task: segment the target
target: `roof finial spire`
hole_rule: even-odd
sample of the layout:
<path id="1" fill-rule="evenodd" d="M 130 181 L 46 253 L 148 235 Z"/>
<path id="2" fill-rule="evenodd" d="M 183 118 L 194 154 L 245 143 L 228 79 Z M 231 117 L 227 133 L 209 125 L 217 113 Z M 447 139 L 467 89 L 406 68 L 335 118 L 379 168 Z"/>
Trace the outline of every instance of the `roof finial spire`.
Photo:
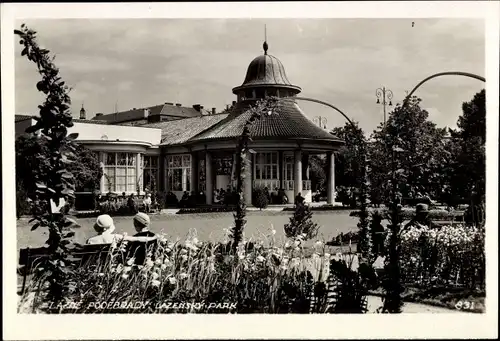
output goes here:
<path id="1" fill-rule="evenodd" d="M 267 55 L 268 46 L 267 41 L 267 27 L 265 24 L 265 40 L 263 46 L 265 56 L 266 55 Z"/>

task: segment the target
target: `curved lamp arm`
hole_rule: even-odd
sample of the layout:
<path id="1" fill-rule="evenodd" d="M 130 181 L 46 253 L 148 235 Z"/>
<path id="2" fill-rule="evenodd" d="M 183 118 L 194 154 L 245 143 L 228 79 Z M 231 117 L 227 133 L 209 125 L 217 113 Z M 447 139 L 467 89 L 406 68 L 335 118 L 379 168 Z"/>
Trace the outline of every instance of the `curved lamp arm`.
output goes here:
<path id="1" fill-rule="evenodd" d="M 311 98 L 303 97 L 288 97 L 290 98 L 285 98 L 281 100 L 287 100 L 291 101 L 300 100 L 308 101 L 318 103 L 329 107 L 335 110 L 341 114 L 355 129 L 356 127 L 351 120 L 346 114 L 336 107 L 331 104 L 330 103 L 315 99 Z"/>
<path id="2" fill-rule="evenodd" d="M 448 75 L 455 75 L 468 77 L 480 80 L 484 82 L 486 81 L 484 77 L 475 74 L 464 72 L 456 71 L 452 71 L 450 72 L 443 72 L 434 74 L 426 78 L 416 85 L 413 89 L 405 98 L 402 106 L 404 107 L 415 91 L 423 84 L 429 80 L 438 77 Z"/>

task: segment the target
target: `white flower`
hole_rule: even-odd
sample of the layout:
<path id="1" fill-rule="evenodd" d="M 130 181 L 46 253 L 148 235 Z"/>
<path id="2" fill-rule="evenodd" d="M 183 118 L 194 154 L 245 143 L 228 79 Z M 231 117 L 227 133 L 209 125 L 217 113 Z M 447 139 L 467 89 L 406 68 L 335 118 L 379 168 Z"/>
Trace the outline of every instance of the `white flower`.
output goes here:
<path id="1" fill-rule="evenodd" d="M 152 274 L 152 278 L 156 280 L 158 277 L 159 279 L 159 277 L 158 273 L 154 272 Z"/>
<path id="2" fill-rule="evenodd" d="M 272 235 L 275 235 L 276 234 L 276 230 L 274 229 L 272 229 L 271 232 Z"/>
<path id="3" fill-rule="evenodd" d="M 256 261 L 259 262 L 264 262 L 265 260 L 266 259 L 262 256 L 260 254 L 257 258 L 256 256 Z"/>
<path id="4" fill-rule="evenodd" d="M 98 276 L 100 277 L 104 277 L 104 273 L 99 273 Z"/>
<path id="5" fill-rule="evenodd" d="M 174 283 L 175 285 L 177 281 L 175 277 L 169 277 L 168 279 L 170 284 L 174 285 Z"/>
<path id="6" fill-rule="evenodd" d="M 328 253 L 324 253 L 324 257 L 327 258 L 329 258 L 331 255 Z"/>
<path id="7" fill-rule="evenodd" d="M 130 271 L 131 271 L 132 267 L 131 266 L 127 266 L 123 268 L 123 272 L 126 273 Z"/>
<path id="8" fill-rule="evenodd" d="M 159 259 L 157 259 L 154 261 L 155 265 L 161 265 L 162 264 L 162 260 L 158 258 Z"/>
<path id="9" fill-rule="evenodd" d="M 161 283 L 160 281 L 154 279 L 154 280 L 151 281 L 151 285 L 154 287 L 159 287 Z"/>
<path id="10" fill-rule="evenodd" d="M 124 273 L 124 275 L 123 273 L 121 277 L 124 279 L 126 279 L 130 276 L 128 274 Z"/>
<path id="11" fill-rule="evenodd" d="M 186 260 L 187 262 L 188 256 L 184 254 L 184 255 L 181 256 L 181 260 L 185 262 Z"/>
<path id="12" fill-rule="evenodd" d="M 162 264 L 161 263 L 160 268 L 163 270 L 167 269 L 167 265 L 166 264 Z"/>
<path id="13" fill-rule="evenodd" d="M 291 246 L 289 242 L 286 242 L 284 246 L 285 249 L 287 249 L 291 247 Z"/>
<path id="14" fill-rule="evenodd" d="M 323 243 L 322 242 L 318 240 L 315 244 L 315 246 L 320 247 L 324 246 L 323 245 Z"/>
<path id="15" fill-rule="evenodd" d="M 180 273 L 179 276 L 181 279 L 184 279 L 188 277 L 188 274 L 183 272 L 184 273 Z"/>
<path id="16" fill-rule="evenodd" d="M 126 261 L 127 265 L 131 266 L 133 263 L 134 265 L 135 259 L 133 256 L 132 258 L 130 258 L 127 262 Z"/>
<path id="17" fill-rule="evenodd" d="M 148 267 L 152 267 L 154 264 L 152 260 L 148 258 L 146 261 L 146 266 Z"/>

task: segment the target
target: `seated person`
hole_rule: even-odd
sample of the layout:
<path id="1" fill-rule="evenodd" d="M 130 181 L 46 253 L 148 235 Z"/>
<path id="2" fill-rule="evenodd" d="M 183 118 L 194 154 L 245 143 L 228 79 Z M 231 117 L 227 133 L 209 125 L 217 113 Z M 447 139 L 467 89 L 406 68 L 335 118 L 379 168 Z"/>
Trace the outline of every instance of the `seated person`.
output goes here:
<path id="1" fill-rule="evenodd" d="M 219 190 L 215 190 L 213 194 L 213 203 L 215 204 L 219 203 Z"/>
<path id="2" fill-rule="evenodd" d="M 145 212 L 148 213 L 150 212 L 152 203 L 151 194 L 149 193 L 147 193 L 143 201 Z"/>
<path id="3" fill-rule="evenodd" d="M 139 237 L 131 236 L 124 236 L 120 234 L 114 234 L 115 227 L 114 222 L 111 216 L 105 214 L 97 217 L 94 228 L 98 234 L 96 236 L 92 237 L 87 240 L 86 244 L 109 244 L 116 243 L 120 241 L 128 241 L 147 242 L 152 241 L 157 239 L 156 234 L 154 237 L 148 236 L 137 236 Z"/>
<path id="4" fill-rule="evenodd" d="M 428 206 L 427 204 L 420 203 L 416 205 L 416 209 L 415 216 L 410 222 L 406 224 L 402 230 L 407 230 L 413 227 L 426 226 L 431 228 L 439 226 L 435 224 L 434 224 L 429 217 L 429 213 Z"/>
<path id="5" fill-rule="evenodd" d="M 106 214 L 98 216 L 95 223 L 93 227 L 97 233 L 97 235 L 88 239 L 86 243 L 89 244 L 110 244 L 117 241 L 122 239 L 124 237 L 114 233 L 115 227 L 113 220 L 109 215 Z"/>
<path id="6" fill-rule="evenodd" d="M 135 198 L 134 194 L 130 194 L 130 195 L 127 201 L 127 206 L 129 210 L 129 212 L 133 214 L 137 213 L 137 206 L 135 202 Z"/>
<path id="7" fill-rule="evenodd" d="M 295 202 L 296 206 L 298 204 L 304 204 L 305 198 L 301 196 L 301 192 L 300 194 L 299 192 L 295 198 Z"/>
<path id="8" fill-rule="evenodd" d="M 151 250 L 153 255 L 158 244 L 155 233 L 149 231 L 150 223 L 150 219 L 148 215 L 144 213 L 140 212 L 135 215 L 133 222 L 135 229 L 137 233 L 133 237 L 149 238 L 151 239 L 145 242 L 141 240 L 137 240 L 132 242 L 129 255 L 135 257 L 135 264 L 143 265 L 147 255 L 147 252 Z"/>

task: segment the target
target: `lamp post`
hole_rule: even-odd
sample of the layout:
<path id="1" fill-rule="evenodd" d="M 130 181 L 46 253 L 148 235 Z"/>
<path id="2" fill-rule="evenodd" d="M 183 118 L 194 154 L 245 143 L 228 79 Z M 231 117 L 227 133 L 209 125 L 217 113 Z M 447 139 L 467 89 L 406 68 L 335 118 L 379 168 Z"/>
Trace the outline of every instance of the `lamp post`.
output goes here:
<path id="1" fill-rule="evenodd" d="M 384 125 L 385 127 L 386 119 L 386 105 L 392 106 L 392 102 L 393 94 L 391 90 L 387 89 L 384 87 L 376 89 L 377 104 L 381 104 L 383 105 L 384 115 Z M 382 103 L 380 102 L 380 98 L 382 98 Z"/>

